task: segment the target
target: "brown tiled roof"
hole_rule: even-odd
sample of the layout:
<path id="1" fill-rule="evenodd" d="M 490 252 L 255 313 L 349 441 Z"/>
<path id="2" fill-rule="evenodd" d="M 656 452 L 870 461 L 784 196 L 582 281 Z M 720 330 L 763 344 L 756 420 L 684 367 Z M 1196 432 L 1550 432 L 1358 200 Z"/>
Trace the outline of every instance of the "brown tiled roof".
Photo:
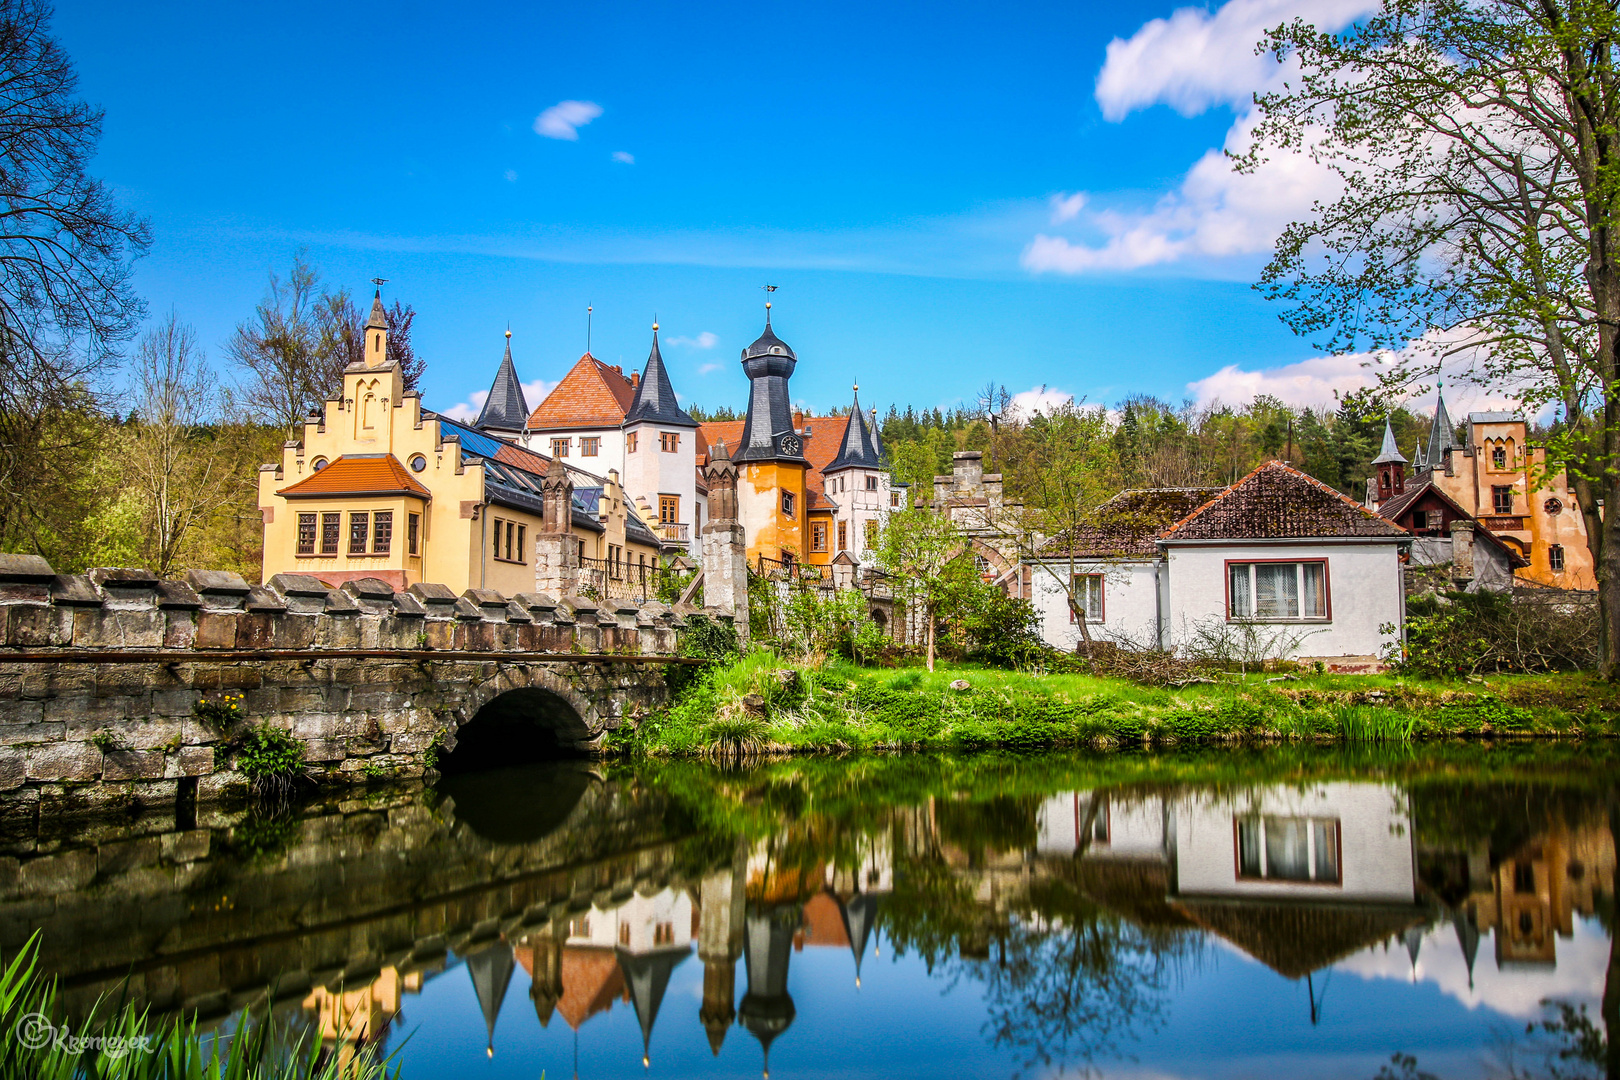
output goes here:
<path id="1" fill-rule="evenodd" d="M 1217 934 L 1284 977 L 1297 979 L 1427 921 L 1427 914 L 1417 907 L 1338 904 L 1326 905 L 1256 901 L 1188 900 L 1172 903 L 1173 908 L 1193 922 Z"/>
<path id="2" fill-rule="evenodd" d="M 1281 461 L 1267 461 L 1238 482 L 1181 519 L 1158 537 L 1162 540 L 1224 540 L 1356 537 L 1379 538 L 1403 538 L 1410 535 L 1360 504 Z"/>
<path id="3" fill-rule="evenodd" d="M 431 498 L 428 489 L 411 476 L 399 460 L 390 454 L 340 456 L 320 470 L 281 490 L 278 494 L 287 498 L 314 498 L 332 495 L 371 495 L 400 494 Z"/>
<path id="4" fill-rule="evenodd" d="M 1376 509 L 1379 515 L 1399 527 L 1397 519 L 1415 504 L 1426 494 L 1431 493 L 1444 503 L 1450 506 L 1458 518 L 1475 522 L 1475 536 L 1493 545 L 1506 555 L 1510 565 L 1516 567 L 1529 566 L 1529 561 L 1512 548 L 1430 480 L 1424 480 L 1409 487 L 1400 495 L 1387 500 Z"/>
<path id="5" fill-rule="evenodd" d="M 810 466 L 806 478 L 808 510 L 830 510 L 830 503 L 825 493 L 823 470 L 837 457 L 847 422 L 847 417 L 802 417 L 802 430 L 808 429 L 803 452 Z M 733 459 L 741 439 L 745 421 L 710 421 L 700 426 L 698 449 L 700 466 L 706 464 L 710 446 L 723 439 Z"/>
<path id="6" fill-rule="evenodd" d="M 634 399 L 635 387 L 621 371 L 600 361 L 586 352 L 528 418 L 529 430 L 556 430 L 595 427 L 615 427 L 622 423 Z"/>
<path id="7" fill-rule="evenodd" d="M 1429 480 L 1410 484 L 1403 493 L 1386 501 L 1377 507 L 1378 513 L 1393 522 L 1398 516 L 1417 501 L 1425 491 L 1433 487 Z M 1444 498 L 1444 493 L 1437 488 L 1433 489 Z M 1457 509 L 1460 514 L 1466 514 L 1459 505 Z M 1455 502 L 1448 498 L 1447 502 Z"/>
<path id="8" fill-rule="evenodd" d="M 1074 556 L 1088 558 L 1152 557 L 1156 552 L 1155 539 L 1168 527 L 1226 489 L 1218 487 L 1137 489 L 1124 491 L 1097 507 L 1087 522 L 1052 539 L 1041 551 L 1042 558 Z"/>

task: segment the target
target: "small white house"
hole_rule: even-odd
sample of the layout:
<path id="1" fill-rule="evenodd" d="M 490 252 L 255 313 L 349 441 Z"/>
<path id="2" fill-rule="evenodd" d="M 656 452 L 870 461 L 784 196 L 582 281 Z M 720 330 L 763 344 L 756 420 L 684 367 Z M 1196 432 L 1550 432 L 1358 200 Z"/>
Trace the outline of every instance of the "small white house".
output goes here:
<path id="1" fill-rule="evenodd" d="M 1412 536 L 1370 510 L 1282 462 L 1272 460 L 1225 490 L 1174 489 L 1125 492 L 1103 506 L 1085 531 L 1056 538 L 1033 567 L 1032 592 L 1048 643 L 1072 650 L 1080 640 L 1063 583 L 1070 579 L 1093 640 L 1184 652 L 1194 651 L 1255 660 L 1272 658 L 1322 662 L 1335 671 L 1376 669 L 1382 649 L 1398 636 L 1405 617 L 1401 562 Z"/>

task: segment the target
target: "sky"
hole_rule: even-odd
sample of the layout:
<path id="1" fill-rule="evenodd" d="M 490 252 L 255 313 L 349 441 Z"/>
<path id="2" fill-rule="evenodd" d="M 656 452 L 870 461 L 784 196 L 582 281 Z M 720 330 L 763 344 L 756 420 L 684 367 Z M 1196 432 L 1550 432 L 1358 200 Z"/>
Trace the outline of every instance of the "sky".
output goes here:
<path id="1" fill-rule="evenodd" d="M 415 306 L 414 348 L 427 362 L 426 405 L 465 416 L 483 400 L 511 326 L 513 356 L 534 405 L 587 347 L 603 361 L 641 367 L 656 318 L 675 389 L 688 405 L 743 407 L 748 391 L 737 357 L 760 332 L 768 283 L 778 334 L 798 352 L 794 397 L 815 411 L 846 404 L 857 381 L 864 404 L 952 407 L 994 379 L 1030 405 L 1068 396 L 1110 405 L 1130 393 L 1242 403 L 1260 391 L 1312 406 L 1373 379 L 1363 356 L 1326 357 L 1292 334 L 1252 286 L 1281 227 L 1332 190 L 1332 178 L 1296 158 L 1238 177 L 1221 153 L 1247 145 L 1254 93 L 1287 74 L 1252 48 L 1265 28 L 1296 16 L 1335 29 L 1367 10 L 1366 0 L 1234 0 L 1207 8 L 1148 3 L 525 4 L 325 3 L 143 5 L 85 0 L 58 5 L 54 30 L 79 67 L 82 94 L 107 114 L 95 173 L 151 222 L 156 240 L 135 275 L 154 319 L 174 310 L 229 376 L 223 344 L 301 247 L 330 286 L 365 295 L 380 276 L 385 297 Z"/>

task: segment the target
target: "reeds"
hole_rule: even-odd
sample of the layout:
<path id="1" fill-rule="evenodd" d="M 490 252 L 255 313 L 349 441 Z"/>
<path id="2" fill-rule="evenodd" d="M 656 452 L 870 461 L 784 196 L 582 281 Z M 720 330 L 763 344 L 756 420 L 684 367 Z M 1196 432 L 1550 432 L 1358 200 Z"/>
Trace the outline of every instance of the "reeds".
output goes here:
<path id="1" fill-rule="evenodd" d="M 55 982 L 36 971 L 38 934 L 0 970 L 0 1080 L 321 1080 L 382 1080 L 399 1076 L 398 1065 L 363 1047 L 353 1057 L 329 1053 L 320 1040 L 301 1033 L 289 1040 L 279 1038 L 272 1022 L 245 1020 L 230 1036 L 199 1032 L 194 1021 L 155 1017 L 132 1003 L 116 1004 L 103 996 L 83 1019 L 64 1017 L 57 1001 Z"/>

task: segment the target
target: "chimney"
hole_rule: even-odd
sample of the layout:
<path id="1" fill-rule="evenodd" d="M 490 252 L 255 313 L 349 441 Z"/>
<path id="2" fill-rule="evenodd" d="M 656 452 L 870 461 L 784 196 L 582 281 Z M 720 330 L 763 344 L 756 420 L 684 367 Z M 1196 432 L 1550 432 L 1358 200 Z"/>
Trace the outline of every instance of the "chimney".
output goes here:
<path id="1" fill-rule="evenodd" d="M 617 374 L 623 375 L 622 367 L 619 365 L 615 365 L 611 369 Z"/>
<path id="2" fill-rule="evenodd" d="M 793 426 L 796 431 L 802 431 L 804 424 L 804 415 L 803 411 L 799 409 L 795 409 L 793 416 Z"/>
<path id="3" fill-rule="evenodd" d="M 1475 576 L 1474 553 L 1474 545 L 1476 522 L 1458 519 L 1450 524 L 1452 543 L 1453 578 L 1460 583 L 1471 582 Z"/>
<path id="4" fill-rule="evenodd" d="M 640 378 L 640 372 L 632 371 L 630 378 L 630 382 L 633 388 L 639 388 Z"/>

